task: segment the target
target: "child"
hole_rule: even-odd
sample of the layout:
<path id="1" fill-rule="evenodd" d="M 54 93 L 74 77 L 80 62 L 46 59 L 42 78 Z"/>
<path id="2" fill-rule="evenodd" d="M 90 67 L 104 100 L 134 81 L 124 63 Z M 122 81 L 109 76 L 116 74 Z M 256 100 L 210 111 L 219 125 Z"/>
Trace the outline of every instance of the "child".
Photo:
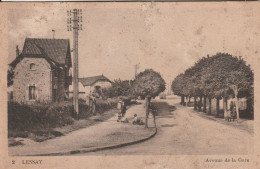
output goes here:
<path id="1" fill-rule="evenodd" d="M 134 119 L 133 124 L 137 124 L 138 120 L 137 115 L 137 114 L 134 115 Z"/>
<path id="2" fill-rule="evenodd" d="M 135 113 L 134 118 L 133 124 L 136 125 L 144 125 L 144 122 L 136 116 L 138 115 L 136 114 Z"/>

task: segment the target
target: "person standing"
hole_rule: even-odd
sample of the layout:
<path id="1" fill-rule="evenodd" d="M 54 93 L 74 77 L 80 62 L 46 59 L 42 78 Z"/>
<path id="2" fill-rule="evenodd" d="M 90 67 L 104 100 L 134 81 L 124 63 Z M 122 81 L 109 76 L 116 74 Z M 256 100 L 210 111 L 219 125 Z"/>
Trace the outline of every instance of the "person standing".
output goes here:
<path id="1" fill-rule="evenodd" d="M 92 113 L 93 103 L 92 96 L 90 94 L 89 99 L 89 112 Z"/>
<path id="2" fill-rule="evenodd" d="M 125 101 L 122 101 L 121 111 L 122 117 L 124 117 L 126 112 L 126 105 Z"/>
<path id="3" fill-rule="evenodd" d="M 227 112 L 227 116 L 229 123 L 231 120 L 231 119 L 233 112 L 234 104 L 233 106 L 233 101 L 231 101 L 230 104 L 230 108 Z"/>
<path id="4" fill-rule="evenodd" d="M 122 116 L 122 102 L 120 99 L 119 102 L 117 104 L 118 113 L 118 117 L 117 122 L 119 122 L 121 120 Z"/>
<path id="5" fill-rule="evenodd" d="M 92 98 L 92 114 L 95 115 L 96 115 L 96 99 L 94 95 Z"/>
<path id="6" fill-rule="evenodd" d="M 90 95 L 89 100 L 89 110 L 90 114 L 95 115 L 96 111 L 96 98 L 92 95 Z"/>
<path id="7" fill-rule="evenodd" d="M 232 109 L 231 114 L 233 121 L 235 120 L 236 116 L 236 104 L 233 104 L 233 108 Z"/>

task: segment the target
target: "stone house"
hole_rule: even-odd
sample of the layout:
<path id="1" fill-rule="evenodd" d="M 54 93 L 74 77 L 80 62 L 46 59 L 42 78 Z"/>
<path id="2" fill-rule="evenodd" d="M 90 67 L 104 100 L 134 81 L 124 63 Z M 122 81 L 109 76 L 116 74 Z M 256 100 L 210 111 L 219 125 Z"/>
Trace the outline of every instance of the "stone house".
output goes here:
<path id="1" fill-rule="evenodd" d="M 14 68 L 13 89 L 13 100 L 17 102 L 24 103 L 34 103 L 35 101 L 44 102 L 61 101 L 68 98 L 69 92 L 69 86 L 72 82 L 71 77 L 71 69 L 72 65 L 71 60 L 70 43 L 69 39 L 44 39 L 26 38 L 24 44 L 24 45 L 21 55 L 17 47 L 16 53 L 16 57 L 10 65 Z"/>

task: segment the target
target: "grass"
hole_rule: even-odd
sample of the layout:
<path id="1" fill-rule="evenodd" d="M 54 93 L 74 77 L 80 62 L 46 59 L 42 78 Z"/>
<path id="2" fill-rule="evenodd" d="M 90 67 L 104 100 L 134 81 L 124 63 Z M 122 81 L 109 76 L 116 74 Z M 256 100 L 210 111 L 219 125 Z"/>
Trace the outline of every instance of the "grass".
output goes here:
<path id="1" fill-rule="evenodd" d="M 15 146 L 20 144 L 18 143 L 14 143 L 12 138 L 28 138 L 37 142 L 41 142 L 50 139 L 61 136 L 69 132 L 82 128 L 93 125 L 106 120 L 111 117 L 116 113 L 113 109 L 116 104 L 110 101 L 109 105 L 106 101 L 101 101 L 97 103 L 96 112 L 97 115 L 92 115 L 88 112 L 88 108 L 85 102 L 81 102 L 79 106 L 81 120 L 77 121 L 72 118 L 73 106 L 71 102 L 65 102 L 51 103 L 47 104 L 39 103 L 32 105 L 28 105 L 11 102 L 8 103 L 8 138 L 10 138 L 9 146 Z"/>
<path id="2" fill-rule="evenodd" d="M 43 130 L 35 130 L 30 132 L 12 131 L 9 132 L 9 146 L 12 146 L 23 145 L 19 140 L 17 141 L 16 142 L 13 136 L 18 137 L 24 138 L 28 138 L 37 142 L 42 142 L 46 140 L 65 135 L 66 134 L 76 130 L 94 125 L 95 125 L 112 117 L 117 113 L 117 110 L 116 109 L 112 109 L 107 111 L 102 114 L 99 114 L 95 116 L 90 116 L 90 117 L 86 119 L 82 119 L 74 122 L 73 124 L 60 127 L 52 128 L 47 128 Z"/>
<path id="3" fill-rule="evenodd" d="M 144 126 L 133 125 L 128 123 L 129 124 L 124 124 L 121 128 L 105 136 L 103 140 L 101 140 L 99 144 L 104 145 L 110 145 L 111 143 L 115 144 L 119 144 L 123 143 L 130 142 L 142 139 L 142 138 L 146 138 L 153 134 L 155 130 L 155 128 L 144 128 Z"/>
<path id="4" fill-rule="evenodd" d="M 105 112 L 101 115 L 102 114 L 98 114 L 95 116 L 90 116 L 89 118 L 80 120 L 79 121 L 75 121 L 73 125 L 69 125 L 62 127 L 55 128 L 54 130 L 63 134 L 66 134 L 73 131 L 83 128 L 98 124 L 99 123 L 107 120 L 112 117 L 117 113 L 117 109 L 112 109 Z"/>

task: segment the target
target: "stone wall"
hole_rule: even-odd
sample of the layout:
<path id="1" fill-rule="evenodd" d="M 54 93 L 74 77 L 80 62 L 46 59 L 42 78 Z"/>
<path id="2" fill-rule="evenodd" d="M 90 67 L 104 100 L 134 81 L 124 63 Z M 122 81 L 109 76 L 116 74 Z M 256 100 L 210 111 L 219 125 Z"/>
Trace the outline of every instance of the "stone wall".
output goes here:
<path id="1" fill-rule="evenodd" d="M 51 101 L 52 97 L 51 86 L 51 68 L 49 63 L 43 58 L 23 58 L 16 66 L 14 72 L 15 70 L 15 74 L 13 86 L 13 93 L 14 101 L 28 103 L 38 101 Z M 36 99 L 34 100 L 29 100 L 29 86 L 35 86 L 36 91 L 35 89 Z M 33 69 L 30 69 L 30 64 L 33 64 L 31 63 L 35 64 Z"/>

